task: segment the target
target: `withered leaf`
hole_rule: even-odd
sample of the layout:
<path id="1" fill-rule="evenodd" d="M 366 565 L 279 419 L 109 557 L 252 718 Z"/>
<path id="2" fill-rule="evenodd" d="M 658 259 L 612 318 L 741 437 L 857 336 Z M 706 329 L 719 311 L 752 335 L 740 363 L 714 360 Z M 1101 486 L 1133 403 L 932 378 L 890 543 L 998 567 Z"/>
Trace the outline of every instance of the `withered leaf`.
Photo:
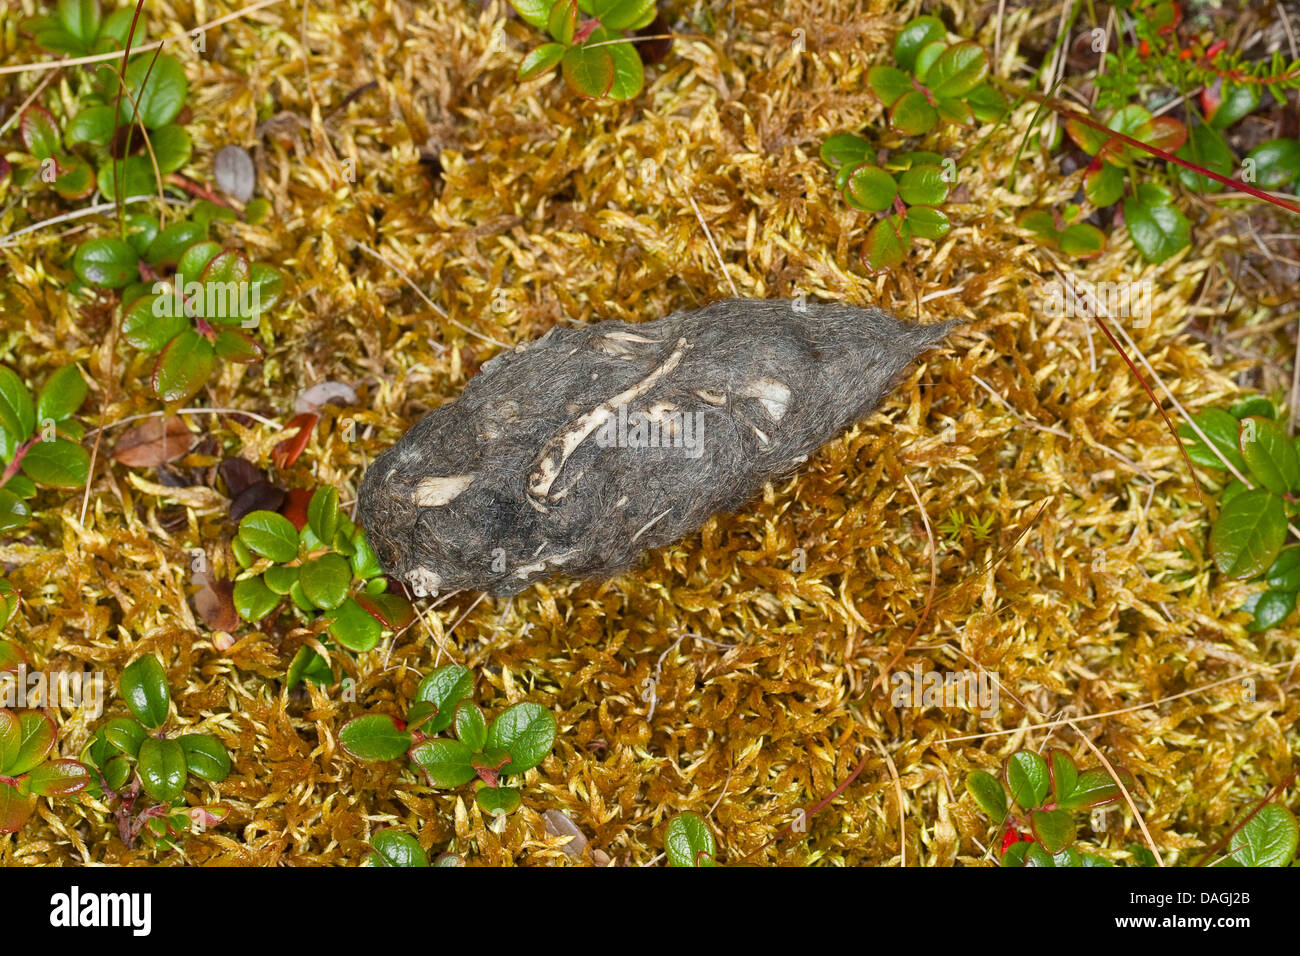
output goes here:
<path id="1" fill-rule="evenodd" d="M 233 602 L 233 583 L 227 580 L 207 580 L 193 598 L 194 609 L 210 630 L 229 632 L 235 631 L 239 625 L 239 618 Z"/>
<path id="2" fill-rule="evenodd" d="M 278 511 L 285 498 L 285 491 L 264 480 L 259 480 L 242 491 L 231 501 L 230 516 L 234 521 L 239 521 L 249 513 L 261 510 Z"/>
<path id="3" fill-rule="evenodd" d="M 138 426 L 128 429 L 118 440 L 112 453 L 113 459 L 129 467 L 155 467 L 180 458 L 189 452 L 195 442 L 195 438 L 183 420 L 177 416 L 151 417 Z"/>

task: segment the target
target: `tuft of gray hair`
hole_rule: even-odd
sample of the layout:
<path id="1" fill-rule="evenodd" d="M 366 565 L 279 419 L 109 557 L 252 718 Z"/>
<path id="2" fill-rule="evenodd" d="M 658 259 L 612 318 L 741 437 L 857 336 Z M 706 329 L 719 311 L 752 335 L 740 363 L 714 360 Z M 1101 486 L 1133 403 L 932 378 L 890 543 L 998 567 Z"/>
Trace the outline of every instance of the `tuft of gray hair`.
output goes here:
<path id="1" fill-rule="evenodd" d="M 794 469 L 822 446 L 873 411 L 916 357 L 942 342 L 956 322 L 925 326 L 903 322 L 881 310 L 834 303 L 731 299 L 640 324 L 611 320 L 580 327 L 555 327 L 538 340 L 492 358 L 457 398 L 428 414 L 367 470 L 359 491 L 359 518 L 384 569 L 422 595 L 445 589 L 473 589 L 501 596 L 517 593 L 539 578 L 557 575 L 604 578 L 630 569 L 645 550 L 671 544 L 701 527 L 712 515 L 737 509 L 754 497 L 768 480 Z"/>

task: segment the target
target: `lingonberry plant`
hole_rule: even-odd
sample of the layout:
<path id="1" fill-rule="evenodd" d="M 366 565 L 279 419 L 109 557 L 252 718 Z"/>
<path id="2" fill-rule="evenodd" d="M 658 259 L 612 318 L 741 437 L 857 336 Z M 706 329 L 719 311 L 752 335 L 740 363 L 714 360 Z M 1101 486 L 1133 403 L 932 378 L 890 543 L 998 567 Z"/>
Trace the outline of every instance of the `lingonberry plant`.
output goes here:
<path id="1" fill-rule="evenodd" d="M 1109 861 L 1091 852 L 1081 851 L 1074 846 L 1078 833 L 1075 811 L 1103 806 L 1119 799 L 1122 791 L 1106 770 L 1095 769 L 1080 771 L 1069 754 L 1061 750 L 1052 750 L 1048 759 L 1029 751 L 1015 752 L 1005 760 L 1001 778 L 982 770 L 973 771 L 967 778 L 967 788 L 977 804 L 997 826 L 996 833 L 1002 836 L 1000 857 L 1003 866 L 1109 866 Z"/>
<path id="2" fill-rule="evenodd" d="M 388 582 L 363 532 L 339 509 L 337 489 L 323 485 L 312 494 L 301 528 L 282 514 L 261 509 L 243 517 L 231 547 L 243 572 L 235 582 L 233 597 L 236 609 L 243 620 L 257 623 L 277 609 L 286 596 L 303 620 L 327 622 L 328 635 L 341 647 L 358 654 L 374 649 L 386 630 L 401 630 L 414 618 L 414 609 L 405 598 L 387 591 Z M 285 682 L 290 689 L 304 679 L 320 685 L 332 684 L 337 677 L 326 659 L 304 644 L 292 662 Z"/>
<path id="3" fill-rule="evenodd" d="M 637 96 L 644 84 L 644 65 L 635 45 L 626 39 L 625 33 L 647 27 L 656 17 L 655 0 L 509 0 L 523 21 L 549 34 L 551 40 L 540 45 L 527 54 L 518 70 L 519 79 L 526 80 L 546 73 L 558 66 L 569 89 L 580 97 L 627 100 Z"/>
<path id="4" fill-rule="evenodd" d="M 171 699 L 164 668 L 153 654 L 145 654 L 127 666 L 121 676 L 119 692 L 132 717 L 114 717 L 99 727 L 83 749 L 82 758 L 98 778 L 91 790 L 98 796 L 118 798 L 117 816 L 123 840 L 130 846 L 143 834 L 156 848 L 170 847 L 183 832 L 221 822 L 229 809 L 219 805 L 188 806 L 183 796 L 190 775 L 216 784 L 224 780 L 231 770 L 231 759 L 225 746 L 211 734 L 190 733 L 168 736 L 165 730 L 170 719 Z M 157 802 L 137 812 L 134 807 L 141 791 Z"/>
<path id="5" fill-rule="evenodd" d="M 58 736 L 54 722 L 40 711 L 24 711 L 18 714 L 6 709 L 0 709 L 0 833 L 12 833 L 21 828 L 34 812 L 39 797 L 55 798 L 73 795 L 85 789 L 90 780 L 87 769 L 80 761 L 49 757 Z"/>
<path id="6" fill-rule="evenodd" d="M 85 431 L 74 416 L 86 398 L 88 390 L 84 377 L 76 366 L 66 366 L 51 374 L 34 399 L 20 377 L 10 369 L 0 366 L 0 459 L 4 464 L 0 477 L 0 532 L 19 527 L 29 522 L 32 513 L 28 502 L 36 495 L 38 485 L 60 488 L 77 488 L 85 484 L 89 473 L 89 452 L 79 443 Z"/>
<path id="7" fill-rule="evenodd" d="M 684 812 L 677 815 L 670 821 L 665 834 L 665 853 L 671 867 L 718 867 L 716 842 L 708 823 L 694 812 Z"/>
<path id="8" fill-rule="evenodd" d="M 348 721 L 340 731 L 339 742 L 345 753 L 360 761 L 389 761 L 405 755 L 433 787 L 452 790 L 475 780 L 475 802 L 484 813 L 494 816 L 510 813 L 520 805 L 521 795 L 516 787 L 504 785 L 504 778 L 521 775 L 541 762 L 553 747 L 556 729 L 555 717 L 541 705 L 527 702 L 512 705 L 488 722 L 482 710 L 469 699 L 473 689 L 473 675 L 461 665 L 447 665 L 427 675 L 422 681 L 404 722 L 386 714 L 367 714 Z M 435 736 L 450 729 L 455 737 Z"/>

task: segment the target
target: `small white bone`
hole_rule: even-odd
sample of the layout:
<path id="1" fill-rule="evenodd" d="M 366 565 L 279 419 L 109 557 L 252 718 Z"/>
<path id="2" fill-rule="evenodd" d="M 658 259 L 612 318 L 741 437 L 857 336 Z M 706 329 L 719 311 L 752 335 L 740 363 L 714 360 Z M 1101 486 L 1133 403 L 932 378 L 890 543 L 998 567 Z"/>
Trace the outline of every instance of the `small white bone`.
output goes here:
<path id="1" fill-rule="evenodd" d="M 473 481 L 475 476 L 471 474 L 454 476 L 432 476 L 422 479 L 416 486 L 413 500 L 419 507 L 434 507 L 446 505 L 464 491 Z"/>

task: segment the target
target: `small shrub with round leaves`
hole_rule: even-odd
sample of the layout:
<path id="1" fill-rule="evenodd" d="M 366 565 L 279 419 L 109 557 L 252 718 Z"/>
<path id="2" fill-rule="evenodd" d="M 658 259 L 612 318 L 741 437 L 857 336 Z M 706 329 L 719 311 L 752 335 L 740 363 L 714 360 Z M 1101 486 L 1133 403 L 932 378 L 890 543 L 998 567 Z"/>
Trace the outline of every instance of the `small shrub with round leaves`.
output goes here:
<path id="1" fill-rule="evenodd" d="M 591 99 L 629 100 L 638 95 L 644 84 L 644 65 L 635 45 L 625 39 L 625 32 L 640 30 L 656 19 L 655 0 L 509 0 L 521 19 L 549 35 L 550 39 L 528 53 L 519 68 L 518 79 L 527 80 L 545 74 L 558 66 L 568 88 L 579 96 Z"/>
<path id="2" fill-rule="evenodd" d="M 39 797 L 55 798 L 73 795 L 85 789 L 90 779 L 87 767 L 76 760 L 49 757 L 57 738 L 57 731 L 53 721 L 40 711 L 23 711 L 17 714 L 7 709 L 0 709 L 0 833 L 14 833 L 33 815 Z"/>
<path id="3" fill-rule="evenodd" d="M 0 366 L 0 460 L 4 463 L 0 476 L 0 532 L 20 527 L 32 517 L 28 500 L 36 495 L 38 485 L 68 489 L 83 487 L 88 477 L 90 457 L 81 443 L 85 428 L 73 417 L 86 398 L 88 388 L 77 366 L 65 366 L 51 375 L 34 398 L 20 377 L 8 368 Z"/>
<path id="4" fill-rule="evenodd" d="M 280 513 L 262 510 L 244 515 L 231 547 L 242 570 L 233 591 L 234 606 L 242 619 L 255 624 L 273 613 L 287 596 L 298 614 L 308 621 L 327 620 L 327 632 L 333 643 L 358 654 L 374 649 L 385 632 L 401 630 L 413 620 L 415 610 L 407 599 L 388 591 L 388 581 L 363 532 L 339 509 L 337 489 L 323 485 L 312 494 L 302 528 Z M 337 677 L 326 660 L 306 645 L 299 650 L 290 666 L 286 683 L 291 689 L 304 679 L 319 685 L 332 684 Z"/>
<path id="5" fill-rule="evenodd" d="M 521 804 L 521 796 L 517 788 L 505 785 L 505 778 L 518 776 L 538 765 L 553 748 L 557 721 L 543 706 L 528 701 L 510 706 L 490 721 L 472 700 L 473 676 L 465 667 L 452 664 L 435 670 L 423 679 L 404 722 L 386 714 L 367 714 L 348 721 L 340 731 L 339 744 L 346 754 L 360 761 L 385 761 L 407 756 L 416 772 L 422 773 L 433 788 L 453 789 L 475 781 L 475 802 L 484 813 L 496 817 L 512 812 Z M 453 736 L 437 736 L 450 729 Z"/>

